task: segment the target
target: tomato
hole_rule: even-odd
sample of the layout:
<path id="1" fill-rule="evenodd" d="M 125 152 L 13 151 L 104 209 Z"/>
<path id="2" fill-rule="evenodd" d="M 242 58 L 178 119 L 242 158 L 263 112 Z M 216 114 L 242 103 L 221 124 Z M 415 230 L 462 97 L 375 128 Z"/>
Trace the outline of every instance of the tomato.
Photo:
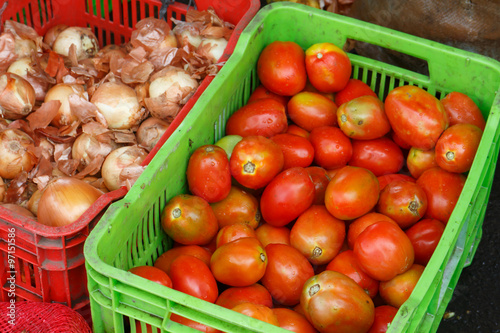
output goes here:
<path id="1" fill-rule="evenodd" d="M 335 271 L 344 274 L 352 279 L 372 298 L 373 298 L 377 295 L 379 286 L 379 282 L 371 277 L 366 273 L 363 270 L 361 266 L 358 262 L 354 253 L 352 250 L 347 250 L 337 255 L 332 261 L 330 261 L 326 267 L 326 271 L 327 270 Z"/>
<path id="2" fill-rule="evenodd" d="M 435 150 L 434 148 L 428 150 L 424 150 L 413 147 L 410 148 L 407 158 L 407 167 L 411 175 L 416 179 L 426 170 L 437 166 Z"/>
<path id="3" fill-rule="evenodd" d="M 405 160 L 402 152 L 399 146 L 390 139 L 385 137 L 369 140 L 352 140 L 352 147 L 353 151 L 352 156 L 348 164 L 352 166 L 363 167 L 373 172 L 377 177 L 386 174 L 398 173 L 402 169 Z"/>
<path id="4" fill-rule="evenodd" d="M 377 97 L 367 95 L 365 96 L 361 96 L 343 104 L 337 109 L 337 122 L 341 130 L 349 137 L 353 139 L 364 140 L 369 140 L 379 138 L 388 133 L 392 129 L 384 110 L 384 103 Z"/>
<path id="5" fill-rule="evenodd" d="M 277 227 L 267 223 L 263 223 L 263 224 L 259 226 L 256 230 L 256 235 L 260 242 L 265 247 L 269 244 L 273 243 L 277 243 L 290 245 L 290 229 L 286 227 L 282 226 L 283 227 Z"/>
<path id="6" fill-rule="evenodd" d="M 386 333 L 390 324 L 391 324 L 398 311 L 398 309 L 392 306 L 388 305 L 382 305 L 375 307 L 375 319 L 370 329 L 367 333 Z"/>
<path id="7" fill-rule="evenodd" d="M 290 124 L 289 123 L 288 128 L 286 133 L 297 135 L 309 139 L 309 137 L 310 133 L 304 129 L 300 127 L 295 124 Z"/>
<path id="8" fill-rule="evenodd" d="M 373 173 L 367 169 L 358 167 L 346 166 L 338 171 L 328 185 L 325 194 L 325 205 L 329 212 L 336 218 L 344 220 L 349 220 L 357 218 L 367 213 L 375 207 L 379 197 L 379 184 L 377 179 Z"/>
<path id="9" fill-rule="evenodd" d="M 167 287 L 172 288 L 172 281 L 168 274 L 160 269 L 152 266 L 148 266 L 137 266 L 130 269 L 129 270 L 130 273 L 137 275 L 149 280 L 160 284 Z"/>
<path id="10" fill-rule="evenodd" d="M 303 90 L 306 84 L 307 76 L 305 65 L 305 54 L 303 50 L 297 43 L 290 41 L 275 41 L 267 45 L 261 53 L 257 63 L 257 75 L 263 86 L 272 92 L 279 95 L 292 96 Z"/>
<path id="11" fill-rule="evenodd" d="M 395 132 L 391 130 L 390 135 L 392 140 L 401 148 L 405 150 L 409 150 L 411 147 L 411 145 L 402 140 Z"/>
<path id="12" fill-rule="evenodd" d="M 216 249 L 211 258 L 210 267 L 216 280 L 230 286 L 240 287 L 252 285 L 261 279 L 265 272 L 268 261 L 266 252 L 257 238 L 251 237 L 245 237 L 225 244 Z"/>
<path id="13" fill-rule="evenodd" d="M 171 248 L 158 257 L 154 262 L 154 266 L 162 270 L 168 274 L 170 273 L 170 267 L 172 263 L 178 256 L 183 255 L 190 255 L 196 257 L 201 260 L 208 266 L 210 262 L 211 254 L 208 250 L 201 247 L 197 245 L 182 245 L 180 246 Z"/>
<path id="14" fill-rule="evenodd" d="M 236 223 L 222 227 L 217 234 L 216 239 L 216 246 L 217 248 L 224 244 L 240 238 L 247 237 L 256 237 L 255 231 L 248 224 L 240 223 Z"/>
<path id="15" fill-rule="evenodd" d="M 216 281 L 208 266 L 201 260 L 193 256 L 187 255 L 179 255 L 172 263 L 170 267 L 170 274 L 174 289 L 209 302 L 214 303 L 218 296 L 218 289 Z"/>
<path id="16" fill-rule="evenodd" d="M 317 165 L 327 169 L 332 169 L 347 165 L 352 156 L 352 144 L 350 139 L 337 127 L 327 126 L 319 127 L 312 130 L 309 137 L 314 149 L 314 161 Z"/>
<path id="17" fill-rule="evenodd" d="M 316 333 L 317 331 L 314 327 L 304 316 L 293 310 L 286 308 L 274 308 L 273 311 L 277 318 L 280 327 L 289 331 L 299 333 Z"/>
<path id="18" fill-rule="evenodd" d="M 214 145 L 205 145 L 196 149 L 189 158 L 187 169 L 187 179 L 190 192 L 204 199 L 210 203 L 219 201 L 223 199 L 228 195 L 231 188 L 231 176 L 228 159 L 225 150 L 218 146 Z"/>
<path id="19" fill-rule="evenodd" d="M 376 211 L 393 219 L 403 230 L 413 225 L 423 217 L 427 209 L 427 197 L 424 191 L 419 185 L 414 182 L 402 180 L 400 181 L 394 181 L 390 183 L 381 191 L 378 203 L 376 207 Z"/>
<path id="20" fill-rule="evenodd" d="M 179 315 L 172 313 L 170 316 L 170 320 L 199 331 L 207 333 L 214 333 L 221 332 L 218 330 L 213 328 L 197 322 L 187 318 L 179 316 Z"/>
<path id="21" fill-rule="evenodd" d="M 239 304 L 232 308 L 232 310 L 243 314 L 262 321 L 266 322 L 275 326 L 279 326 L 279 323 L 272 309 L 268 307 L 263 305 L 246 302 Z"/>
<path id="22" fill-rule="evenodd" d="M 265 186 L 282 170 L 284 163 L 284 156 L 282 151 L 278 144 L 271 140 L 262 136 L 249 136 L 244 138 L 234 147 L 230 162 L 230 167 L 231 175 L 243 186 L 253 189 L 258 189 Z"/>
<path id="23" fill-rule="evenodd" d="M 288 124 L 285 108 L 281 103 L 271 98 L 260 99 L 247 104 L 240 108 L 228 118 L 226 125 L 226 135 L 238 135 L 243 137 L 260 135 L 268 138 L 274 135 L 286 132 Z"/>
<path id="24" fill-rule="evenodd" d="M 344 51 L 332 43 L 318 43 L 309 47 L 305 53 L 305 63 L 308 79 L 315 88 L 322 92 L 330 93 L 340 91 L 346 86 L 352 71 L 350 59 Z"/>
<path id="25" fill-rule="evenodd" d="M 445 226 L 442 222 L 435 219 L 422 219 L 405 231 L 413 246 L 415 254 L 415 258 L 414 263 L 426 266 L 439 243 L 439 242 L 444 232 Z"/>
<path id="26" fill-rule="evenodd" d="M 342 273 L 328 270 L 312 277 L 304 284 L 300 302 L 306 317 L 319 332 L 344 332 L 348 333 L 365 332 L 369 329 L 373 322 L 374 318 L 374 305 L 372 300 L 356 282 Z"/>
<path id="27" fill-rule="evenodd" d="M 321 92 L 313 86 L 309 80 L 307 80 L 305 88 L 304 87 L 303 92 L 312 92 L 320 94 L 325 97 L 333 101 L 334 101 L 335 97 L 335 93 L 327 93 Z"/>
<path id="28" fill-rule="evenodd" d="M 228 195 L 226 198 L 218 202 L 210 204 L 217 219 L 219 227 L 219 229 L 232 224 L 241 223 L 246 224 L 254 229 L 258 226 L 261 217 L 258 205 L 258 200 L 250 193 L 236 186 L 232 186 Z"/>
<path id="29" fill-rule="evenodd" d="M 251 94 L 247 103 L 248 104 L 256 100 L 267 98 L 271 98 L 274 99 L 279 102 L 285 106 L 287 105 L 289 98 L 289 97 L 276 94 L 270 91 L 265 87 L 261 84 L 260 84 Z"/>
<path id="30" fill-rule="evenodd" d="M 403 273 L 396 276 L 392 279 L 388 281 L 380 282 L 379 292 L 381 297 L 387 304 L 398 308 L 409 298 L 425 268 L 423 265 L 413 264 L 410 269 Z"/>
<path id="31" fill-rule="evenodd" d="M 417 184 L 423 188 L 426 194 L 428 202 L 428 207 L 425 216 L 427 218 L 434 218 L 446 224 L 448 221 L 462 191 L 466 178 L 464 175 L 446 171 L 438 167 L 434 167 L 423 172 L 421 176 L 417 180 Z"/>
<path id="32" fill-rule="evenodd" d="M 379 221 L 369 226 L 359 234 L 355 241 L 353 250 L 359 263 L 365 272 L 373 278 L 380 281 L 387 281 L 408 270 L 414 262 L 414 252 L 413 247 L 409 239 L 399 226 L 386 221 Z"/>
<path id="33" fill-rule="evenodd" d="M 479 108 L 471 98 L 464 94 L 459 92 L 451 92 L 442 99 L 441 102 L 449 118 L 450 126 L 461 123 L 466 123 L 475 125 L 483 131 L 485 127 L 486 123 L 484 118 Z"/>
<path id="34" fill-rule="evenodd" d="M 268 244 L 265 249 L 268 257 L 268 262 L 265 274 L 261 280 L 262 284 L 269 290 L 275 302 L 288 306 L 293 306 L 299 303 L 303 285 L 308 279 L 314 275 L 314 271 L 310 262 L 296 249 L 290 245 L 280 244 Z"/>
<path id="35" fill-rule="evenodd" d="M 218 223 L 212 209 L 207 201 L 200 197 L 187 194 L 179 194 L 170 199 L 162 212 L 161 221 L 162 227 L 166 234 L 172 238 L 176 242 L 186 245 L 203 245 L 209 243 L 216 234 L 218 230 Z"/>
<path id="36" fill-rule="evenodd" d="M 398 87 L 390 91 L 385 101 L 385 108 L 386 114 L 394 131 L 403 141 L 412 146 L 422 149 L 429 149 L 433 148 L 442 132 L 447 128 L 449 123 L 447 114 L 443 106 L 439 100 L 429 93 L 421 88 L 414 86 L 407 85 Z"/>
<path id="37" fill-rule="evenodd" d="M 443 169 L 450 172 L 463 173 L 469 171 L 471 167 L 479 145 L 482 136 L 482 132 L 480 128 L 471 124 L 457 124 L 446 129 L 436 143 L 435 151 L 437 164 Z"/>
<path id="38" fill-rule="evenodd" d="M 362 81 L 357 79 L 351 78 L 347 83 L 347 85 L 340 91 L 335 94 L 335 104 L 339 107 L 343 104 L 352 100 L 358 97 L 365 96 L 370 96 L 377 97 L 376 93 L 365 83 Z"/>
<path id="39" fill-rule="evenodd" d="M 315 188 L 310 176 L 304 168 L 298 167 L 294 167 L 284 171 L 279 174 L 267 185 L 262 194 L 260 202 L 261 213 L 264 220 L 271 225 L 280 227 L 285 225 L 297 218 L 303 212 L 310 207 L 314 199 L 315 192 Z"/>
<path id="40" fill-rule="evenodd" d="M 349 224 L 347 234 L 347 241 L 349 249 L 353 249 L 355 241 L 359 234 L 363 231 L 369 226 L 377 222 L 382 221 L 387 221 L 396 225 L 398 224 L 394 220 L 387 216 L 376 212 L 370 212 L 356 219 Z"/>
<path id="41" fill-rule="evenodd" d="M 393 174 L 387 174 L 377 177 L 378 181 L 379 179 L 380 191 L 382 191 L 385 187 L 385 186 L 393 181 L 402 180 L 413 182 L 416 182 L 416 179 L 410 176 L 403 174 L 399 173 L 395 173 Z"/>
<path id="42" fill-rule="evenodd" d="M 272 297 L 268 290 L 260 284 L 256 283 L 249 286 L 241 287 L 231 287 L 225 290 L 220 294 L 215 303 L 220 306 L 230 309 L 239 304 L 243 303 L 248 302 L 256 304 L 260 304 L 272 308 L 273 306 L 273 302 Z"/>
<path id="43" fill-rule="evenodd" d="M 314 184 L 315 188 L 315 198 L 313 204 L 320 205 L 324 205 L 324 200 L 325 196 L 326 188 L 328 184 L 331 179 L 328 173 L 324 168 L 317 166 L 311 166 L 306 168 L 306 170 L 310 176 Z"/>
<path id="44" fill-rule="evenodd" d="M 240 141 L 241 141 L 242 137 L 238 135 L 226 135 L 213 144 L 224 149 L 227 155 L 229 161 L 230 158 L 235 145 Z"/>
<path id="45" fill-rule="evenodd" d="M 334 217 L 330 214 L 324 205 L 313 205 L 299 216 L 292 227 L 290 234 L 290 239 L 291 245 L 295 248 L 314 265 L 319 265 L 328 263 L 338 254 L 344 242 L 346 231 L 345 222 Z"/>
<path id="46" fill-rule="evenodd" d="M 318 93 L 310 92 L 300 92 L 292 97 L 289 101 L 287 107 L 287 114 L 292 122 L 309 132 L 316 127 L 325 126 L 337 126 L 337 105 L 331 100 Z"/>
<path id="47" fill-rule="evenodd" d="M 279 134 L 272 137 L 271 136 L 271 140 L 278 144 L 283 152 L 284 160 L 283 170 L 288 169 L 292 167 L 307 167 L 311 165 L 313 161 L 314 157 L 314 149 L 312 145 L 308 139 L 303 137 L 291 134 L 285 133 L 283 134 Z"/>

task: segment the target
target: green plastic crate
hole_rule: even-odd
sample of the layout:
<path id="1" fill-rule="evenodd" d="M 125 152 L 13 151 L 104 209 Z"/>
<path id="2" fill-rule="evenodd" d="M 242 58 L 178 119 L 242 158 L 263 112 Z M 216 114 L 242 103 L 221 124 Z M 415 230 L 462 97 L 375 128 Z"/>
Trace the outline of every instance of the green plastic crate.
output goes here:
<path id="1" fill-rule="evenodd" d="M 127 323 L 131 322 L 131 331 L 135 332 L 135 321 L 140 320 L 144 333 L 145 323 L 162 328 L 162 332 L 185 332 L 190 330 L 169 320 L 170 313 L 178 314 L 227 332 L 280 332 L 284 330 L 156 284 L 126 272 L 130 268 L 137 265 L 152 264 L 157 257 L 171 247 L 171 241 L 160 228 L 160 215 L 168 200 L 178 194 L 187 192 L 186 170 L 189 156 L 197 147 L 213 143 L 224 136 L 226 119 L 246 102 L 259 83 L 256 73 L 257 58 L 264 47 L 275 40 L 293 40 L 305 49 L 314 43 L 331 42 L 342 47 L 348 38 L 367 42 L 423 59 L 428 62 L 430 77 L 354 54 L 349 54 L 353 67 L 353 77 L 363 80 L 383 98 L 393 87 L 410 84 L 424 88 L 439 98 L 452 91 L 460 91 L 470 96 L 478 105 L 487 119 L 486 127 L 474 162 L 457 205 L 449 220 L 440 243 L 408 301 L 402 305 L 388 332 L 432 332 L 436 331 L 464 266 L 470 264 L 482 235 L 482 226 L 498 156 L 500 98 L 498 93 L 500 86 L 500 63 L 492 59 L 346 17 L 287 2 L 271 4 L 260 10 L 241 35 L 232 56 L 200 98 L 183 122 L 164 145 L 126 196 L 111 206 L 89 236 L 84 250 L 94 328 L 96 332 L 123 332 L 127 330 Z"/>

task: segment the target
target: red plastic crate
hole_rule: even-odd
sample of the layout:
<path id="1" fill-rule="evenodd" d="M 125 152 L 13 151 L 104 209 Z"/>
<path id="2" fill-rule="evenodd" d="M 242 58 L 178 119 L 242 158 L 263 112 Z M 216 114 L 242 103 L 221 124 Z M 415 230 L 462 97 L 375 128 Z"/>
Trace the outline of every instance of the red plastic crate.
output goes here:
<path id="1" fill-rule="evenodd" d="M 56 228 L 44 226 L 28 218 L 23 217 L 0 206 L 0 301 L 9 301 L 11 292 L 9 259 L 13 259 L 14 270 L 16 274 L 14 286 L 16 298 L 20 300 L 28 300 L 63 303 L 79 311 L 90 322 L 90 316 L 83 248 L 84 241 L 105 210 L 112 202 L 121 198 L 127 193 L 127 189 L 124 187 L 101 196 L 77 221 L 70 225 Z M 101 46 L 111 43 L 121 44 L 128 41 L 134 26 L 141 19 L 147 17 L 158 17 L 162 9 L 162 1 L 155 0 L 78 0 L 0 0 L 0 7 L 9 2 L 1 18 L 2 25 L 6 20 L 11 19 L 32 26 L 41 36 L 54 25 L 61 24 L 90 27 L 98 38 Z M 231 54 L 242 31 L 260 8 L 260 2 L 256 0 L 196 0 L 197 10 L 204 10 L 211 6 L 222 19 L 235 25 L 235 28 L 224 53 L 219 61 L 226 61 Z M 202 82 L 193 96 L 181 110 L 157 144 L 143 162 L 144 166 L 148 164 L 163 144 L 177 128 L 214 77 L 208 75 Z M 189 7 L 184 3 L 173 2 L 166 9 L 167 22 L 172 26 L 171 17 L 183 21 Z M 13 238 L 8 236 L 15 229 Z M 9 244 L 9 238 L 15 241 Z"/>

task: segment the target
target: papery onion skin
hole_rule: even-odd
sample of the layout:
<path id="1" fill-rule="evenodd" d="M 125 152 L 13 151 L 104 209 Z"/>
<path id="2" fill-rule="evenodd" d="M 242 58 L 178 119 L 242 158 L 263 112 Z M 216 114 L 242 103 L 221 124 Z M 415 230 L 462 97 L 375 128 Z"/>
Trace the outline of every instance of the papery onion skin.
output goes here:
<path id="1" fill-rule="evenodd" d="M 171 122 L 165 121 L 154 117 L 150 117 L 143 121 L 139 127 L 136 133 L 137 141 L 140 147 L 142 147 L 149 151 L 151 151 L 168 128 Z"/>
<path id="2" fill-rule="evenodd" d="M 181 68 L 177 68 L 169 65 L 169 70 L 166 71 L 164 75 L 156 77 L 151 81 L 149 88 L 149 95 L 152 99 L 160 96 L 169 91 L 173 86 L 177 84 L 180 89 L 184 90 L 181 97 L 182 98 L 189 94 L 193 90 L 195 90 L 198 86 L 198 82 L 189 75 L 186 71 Z"/>
<path id="3" fill-rule="evenodd" d="M 202 40 L 201 44 L 198 46 L 197 51 L 200 55 L 204 56 L 210 60 L 215 64 L 222 56 L 226 47 L 227 47 L 228 41 L 224 38 L 219 38 L 215 39 L 207 38 Z"/>
<path id="4" fill-rule="evenodd" d="M 35 42 L 29 39 L 24 39 L 17 37 L 15 39 L 15 52 L 17 56 L 17 58 L 29 57 L 33 53 L 37 52 L 37 48 Z"/>
<path id="5" fill-rule="evenodd" d="M 68 28 L 68 26 L 64 24 L 60 24 L 54 26 L 47 30 L 47 31 L 44 36 L 44 42 L 51 48 L 53 48 L 53 45 L 59 34 L 67 28 Z"/>
<path id="6" fill-rule="evenodd" d="M 69 125 L 78 120 L 76 116 L 71 112 L 69 101 L 69 96 L 75 93 L 83 97 L 85 91 L 82 85 L 75 84 L 71 84 L 59 83 L 50 88 L 45 97 L 45 102 L 53 100 L 59 100 L 61 103 L 58 114 L 54 118 L 51 122 L 52 125 L 59 128 L 63 126 Z"/>
<path id="7" fill-rule="evenodd" d="M 111 191 L 118 189 L 123 185 L 120 179 L 120 172 L 126 167 L 132 164 L 140 165 L 146 157 L 148 153 L 145 149 L 135 146 L 124 146 L 126 147 L 121 147 L 114 150 L 107 156 L 102 166 L 101 172 L 102 178 L 103 176 L 105 186 Z"/>
<path id="8" fill-rule="evenodd" d="M 34 149 L 34 141 L 28 134 L 18 129 L 9 128 L 0 131 L 0 177 L 7 179 L 13 179 L 20 173 L 23 171 L 29 172 L 37 163 L 37 158 L 29 150 L 29 148 Z"/>
<path id="9" fill-rule="evenodd" d="M 27 209 L 23 207 L 16 204 L 6 203 L 2 204 L 0 204 L 0 206 L 15 212 L 26 217 L 33 218 L 34 220 L 35 216 L 34 214 Z"/>
<path id="10" fill-rule="evenodd" d="M 68 225 L 74 222 L 83 214 L 87 211 L 90 207 L 103 193 L 91 185 L 79 179 L 68 177 L 59 177 L 50 182 L 46 187 L 38 203 L 38 221 L 43 224 L 49 226 L 58 227 Z"/>
<path id="11" fill-rule="evenodd" d="M 35 216 L 39 215 L 38 214 L 38 207 L 39 201 L 43 192 L 43 190 L 36 190 L 31 196 L 27 203 L 27 209 Z"/>
<path id="12" fill-rule="evenodd" d="M 5 73 L 0 76 L 0 114 L 6 119 L 13 120 L 22 118 L 29 114 L 32 111 L 35 104 L 35 91 L 29 82 L 17 74 L 11 73 Z"/>
<path id="13" fill-rule="evenodd" d="M 89 177 L 84 177 L 82 180 L 87 183 L 95 187 L 105 193 L 109 192 L 109 190 L 105 187 L 104 182 L 102 178 L 98 178 L 93 176 L 87 176 Z"/>
<path id="14" fill-rule="evenodd" d="M 6 190 L 6 185 L 1 176 L 0 178 L 0 201 L 1 203 L 4 199 Z"/>
<path id="15" fill-rule="evenodd" d="M 90 29 L 82 27 L 70 27 L 60 32 L 55 40 L 53 46 L 53 51 L 61 55 L 68 56 L 71 44 L 75 44 L 77 59 L 80 60 L 90 58 L 96 55 L 99 50 L 98 41 L 97 39 Z"/>
<path id="16" fill-rule="evenodd" d="M 87 133 L 83 133 L 77 137 L 73 144 L 72 149 L 72 158 L 81 162 L 78 168 L 80 171 L 85 167 L 91 163 L 91 161 L 100 156 L 104 159 L 111 151 L 119 147 L 114 141 L 110 140 L 109 143 L 103 143 L 98 141 L 95 137 Z"/>
<path id="17" fill-rule="evenodd" d="M 33 88 L 35 92 L 35 98 L 39 101 L 43 101 L 47 92 L 49 88 L 49 83 L 45 81 L 37 80 L 36 78 L 28 76 L 28 73 L 31 68 L 31 64 L 32 60 L 29 56 L 15 60 L 8 68 L 7 72 L 16 74 L 20 76 L 29 82 Z"/>

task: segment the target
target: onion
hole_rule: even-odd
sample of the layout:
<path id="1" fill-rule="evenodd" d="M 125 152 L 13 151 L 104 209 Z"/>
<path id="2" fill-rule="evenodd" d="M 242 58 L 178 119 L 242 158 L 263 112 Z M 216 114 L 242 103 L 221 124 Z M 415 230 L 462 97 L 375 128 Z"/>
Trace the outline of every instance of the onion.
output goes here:
<path id="1" fill-rule="evenodd" d="M 147 155 L 147 151 L 144 149 L 137 146 L 126 146 L 114 150 L 107 156 L 102 166 L 101 172 L 102 178 L 103 176 L 105 186 L 111 191 L 118 189 L 122 186 L 124 182 L 120 177 L 120 175 L 125 168 L 140 165 Z"/>
<path id="2" fill-rule="evenodd" d="M 47 81 L 39 80 L 31 76 L 27 76 L 29 72 L 32 68 L 31 64 L 33 60 L 29 57 L 24 57 L 17 60 L 11 64 L 7 71 L 7 72 L 16 74 L 28 81 L 34 89 L 35 93 L 36 100 L 43 101 L 45 97 L 47 91 L 49 87 L 49 83 Z"/>
<path id="3" fill-rule="evenodd" d="M 197 48 L 197 53 L 205 57 L 215 63 L 221 58 L 228 43 L 228 41 L 224 38 L 215 38 L 217 39 L 209 38 L 205 38 Z"/>
<path id="4" fill-rule="evenodd" d="M 151 98 L 155 98 L 167 93 L 172 90 L 172 88 L 176 86 L 179 91 L 180 89 L 181 98 L 183 98 L 198 87 L 198 82 L 194 79 L 184 70 L 180 68 L 169 66 L 169 70 L 165 72 L 165 75 L 158 76 L 150 83 L 149 90 L 149 95 Z"/>
<path id="5" fill-rule="evenodd" d="M 38 214 L 38 209 L 39 201 L 43 192 L 43 190 L 36 190 L 31 196 L 27 203 L 27 209 L 35 216 L 39 215 Z"/>
<path id="6" fill-rule="evenodd" d="M 150 117 L 142 122 L 138 129 L 136 133 L 137 141 L 140 147 L 142 147 L 149 151 L 151 151 L 165 132 L 171 123 L 154 117 Z"/>
<path id="7" fill-rule="evenodd" d="M 53 48 L 53 45 L 56 39 L 61 32 L 67 28 L 68 28 L 68 26 L 64 24 L 60 24 L 54 26 L 47 30 L 47 31 L 44 36 L 44 42 L 51 48 Z"/>
<path id="8" fill-rule="evenodd" d="M 91 185 L 105 193 L 109 192 L 109 190 L 105 187 L 103 178 L 99 178 L 91 176 L 89 176 L 82 179 L 85 182 Z"/>
<path id="9" fill-rule="evenodd" d="M 134 89 L 120 82 L 116 82 L 108 81 L 107 83 L 101 84 L 92 96 L 91 101 L 99 110 L 106 120 L 110 129 L 130 129 L 136 126 L 138 126 L 144 117 L 146 112 L 140 105 L 136 93 Z"/>
<path id="10" fill-rule="evenodd" d="M 15 40 L 15 53 L 17 56 L 17 58 L 30 57 L 32 53 L 36 53 L 37 49 L 36 43 L 33 40 L 16 37 Z"/>
<path id="11" fill-rule="evenodd" d="M 68 56 L 71 44 L 75 45 L 77 59 L 80 60 L 92 57 L 99 51 L 98 40 L 89 28 L 79 27 L 69 27 L 59 33 L 53 44 L 53 51 L 61 55 Z"/>
<path id="12" fill-rule="evenodd" d="M 0 201 L 1 203 L 4 199 L 6 190 L 6 186 L 1 176 L 0 178 Z"/>
<path id="13" fill-rule="evenodd" d="M 63 126 L 69 125 L 78 120 L 78 119 L 71 111 L 69 100 L 69 96 L 75 93 L 82 97 L 86 96 L 84 93 L 85 91 L 82 85 L 75 84 L 71 84 L 59 83 L 52 87 L 47 93 L 45 97 L 45 102 L 53 100 L 57 100 L 61 102 L 61 105 L 59 109 L 58 113 L 51 122 L 51 124 L 59 128 Z"/>
<path id="14" fill-rule="evenodd" d="M 74 142 L 72 148 L 72 158 L 80 162 L 78 169 L 80 171 L 97 159 L 100 158 L 104 161 L 105 157 L 114 149 L 118 148 L 118 144 L 111 140 L 106 143 L 98 141 L 97 138 L 87 133 L 82 133 Z"/>
<path id="15" fill-rule="evenodd" d="M 15 119 L 19 119 L 29 114 L 32 110 L 35 103 L 35 91 L 29 82 L 20 76 L 12 73 L 5 73 L 0 76 L 0 113 L 4 118 L 12 120 Z"/>
<path id="16" fill-rule="evenodd" d="M 20 215 L 31 218 L 35 218 L 35 216 L 27 209 L 23 207 L 16 204 L 6 203 L 5 204 L 1 204 L 0 206 L 15 212 Z"/>
<path id="17" fill-rule="evenodd" d="M 70 224 L 76 221 L 103 193 L 91 185 L 81 180 L 70 177 L 60 177 L 49 182 L 40 198 L 38 205 L 38 221 L 44 225 L 58 227 Z"/>
<path id="18" fill-rule="evenodd" d="M 31 149 L 34 149 L 34 142 L 30 136 L 24 132 L 18 129 L 9 128 L 0 131 L 0 177 L 7 179 L 13 179 L 20 173 L 23 171 L 29 172 L 37 163 L 37 159 L 33 154 Z"/>
<path id="19" fill-rule="evenodd" d="M 190 45 L 196 49 L 202 41 L 202 37 L 200 35 L 201 22 L 191 22 L 175 21 L 176 25 L 173 30 L 174 35 L 176 36 L 179 44 L 179 47 L 183 47 L 187 45 Z"/>

